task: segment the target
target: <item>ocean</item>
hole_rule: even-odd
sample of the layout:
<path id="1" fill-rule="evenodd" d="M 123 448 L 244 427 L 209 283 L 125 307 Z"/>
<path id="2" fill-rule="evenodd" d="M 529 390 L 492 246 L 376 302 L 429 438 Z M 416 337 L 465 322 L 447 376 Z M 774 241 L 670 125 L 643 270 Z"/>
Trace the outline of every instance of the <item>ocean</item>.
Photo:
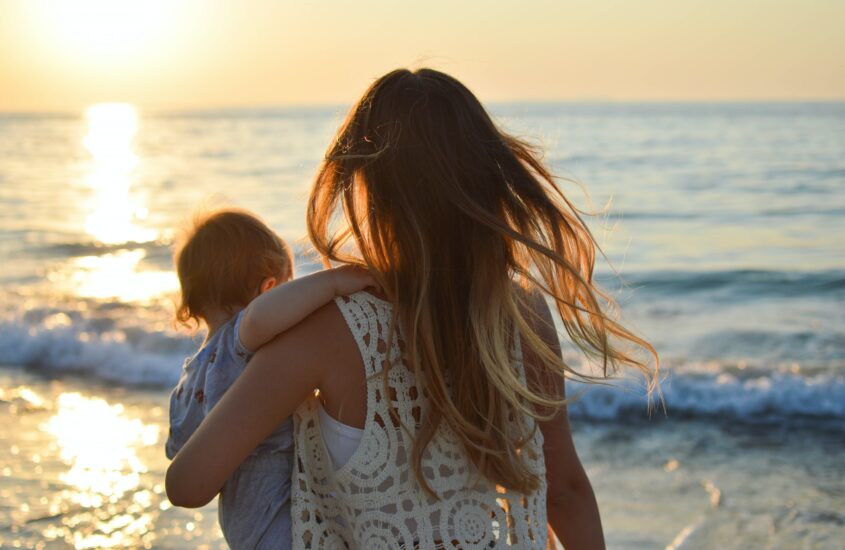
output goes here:
<path id="1" fill-rule="evenodd" d="M 607 258 L 599 261 L 597 277 L 618 300 L 624 320 L 653 343 L 661 354 L 663 401 L 650 412 L 641 387 L 624 380 L 605 386 L 570 385 L 570 414 L 578 450 L 596 491 L 609 548 L 842 548 L 845 537 L 845 225 L 845 103 L 534 103 L 494 105 L 490 110 L 503 128 L 538 145 L 570 200 L 593 214 L 586 219 Z M 331 107 L 145 113 L 125 104 L 102 104 L 81 113 L 0 114 L 0 475 L 0 546 L 33 548 L 224 547 L 213 504 L 199 511 L 170 508 L 163 494 L 168 391 L 178 378 L 182 361 L 203 338 L 173 326 L 173 299 L 178 285 L 171 265 L 172 243 L 198 208 L 229 205 L 253 209 L 296 248 L 298 275 L 317 269 L 305 238 L 305 201 L 314 172 L 346 109 Z M 579 360 L 564 340 L 566 357 Z"/>

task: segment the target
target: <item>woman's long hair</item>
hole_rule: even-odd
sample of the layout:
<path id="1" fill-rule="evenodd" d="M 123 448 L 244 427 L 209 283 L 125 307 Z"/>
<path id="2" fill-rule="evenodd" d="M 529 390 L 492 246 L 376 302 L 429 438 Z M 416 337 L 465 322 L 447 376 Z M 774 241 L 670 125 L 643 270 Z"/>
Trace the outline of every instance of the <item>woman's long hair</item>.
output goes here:
<path id="1" fill-rule="evenodd" d="M 554 303 L 570 339 L 608 375 L 624 364 L 642 370 L 651 389 L 656 382 L 657 355 L 653 347 L 604 313 L 611 300 L 592 283 L 596 244 L 590 232 L 530 146 L 498 129 L 475 96 L 455 78 L 427 68 L 415 71 L 396 70 L 378 79 L 355 105 L 340 128 L 317 175 L 308 205 L 308 231 L 317 250 L 326 260 L 364 264 L 378 274 L 384 291 L 395 306 L 394 325 L 402 328 L 403 356 L 430 404 L 416 431 L 412 461 L 417 480 L 430 492 L 420 466 L 424 450 L 443 421 L 456 433 L 472 462 L 486 478 L 509 489 L 527 493 L 537 489 L 540 481 L 520 456 L 520 449 L 532 435 L 527 427 L 513 429 L 513 418 L 550 419 L 566 402 L 557 391 L 526 382 L 513 367 L 512 346 L 515 330 L 520 334 L 523 347 L 538 357 L 542 378 L 559 380 L 568 373 L 586 380 L 594 377 L 571 369 L 540 335 L 523 288 L 541 289 Z M 654 356 L 653 366 L 625 349 L 632 344 Z M 360 258 L 348 251 L 350 238 L 358 247 Z"/>

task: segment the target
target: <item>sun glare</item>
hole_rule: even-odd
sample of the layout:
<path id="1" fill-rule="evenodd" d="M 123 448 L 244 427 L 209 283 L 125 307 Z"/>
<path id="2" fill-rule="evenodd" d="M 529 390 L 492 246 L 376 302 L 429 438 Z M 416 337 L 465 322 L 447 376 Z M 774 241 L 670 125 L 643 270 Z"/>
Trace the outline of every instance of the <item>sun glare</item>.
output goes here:
<path id="1" fill-rule="evenodd" d="M 50 47 L 68 58 L 88 62 L 137 59 L 149 54 L 154 50 L 162 50 L 166 47 L 167 35 L 174 20 L 173 13 L 180 3 L 156 0 L 28 0 L 26 4 L 35 27 L 47 37 Z"/>

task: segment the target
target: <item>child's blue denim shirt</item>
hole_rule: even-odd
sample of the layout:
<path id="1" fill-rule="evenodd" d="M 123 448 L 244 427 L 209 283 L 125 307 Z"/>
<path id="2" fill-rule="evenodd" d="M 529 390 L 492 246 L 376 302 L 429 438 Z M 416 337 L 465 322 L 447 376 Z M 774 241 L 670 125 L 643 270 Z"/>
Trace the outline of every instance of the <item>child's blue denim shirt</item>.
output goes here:
<path id="1" fill-rule="evenodd" d="M 285 549 L 291 547 L 290 488 L 293 457 L 292 422 L 290 418 L 282 423 L 241 465 L 226 482 L 219 496 L 218 507 L 219 522 L 227 542 L 232 549 L 250 548 Z M 171 459 L 187 441 L 213 407 L 243 371 L 252 353 L 243 346 L 238 336 L 242 311 L 217 330 L 194 356 L 186 359 L 180 379 L 170 398 L 170 431 L 166 446 L 167 457 Z"/>

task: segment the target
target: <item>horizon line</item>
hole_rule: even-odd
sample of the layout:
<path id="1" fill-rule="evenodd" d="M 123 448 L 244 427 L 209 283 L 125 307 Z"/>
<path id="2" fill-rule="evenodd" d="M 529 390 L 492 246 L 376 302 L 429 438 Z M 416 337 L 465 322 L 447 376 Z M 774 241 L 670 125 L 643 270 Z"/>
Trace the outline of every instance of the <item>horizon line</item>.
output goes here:
<path id="1" fill-rule="evenodd" d="M 91 103 L 76 109 L 65 108 L 61 109 L 54 108 L 34 109 L 30 108 L 14 109 L 0 109 L 0 116 L 75 116 L 83 113 L 89 107 L 101 104 L 127 104 L 133 106 L 141 113 L 151 115 L 197 114 L 229 112 L 236 113 L 246 113 L 252 111 L 278 111 L 348 109 L 355 102 L 323 102 L 319 103 L 299 102 L 290 102 L 219 105 L 215 106 L 153 107 L 145 107 L 129 101 L 115 100 L 104 100 Z M 627 99 L 603 98 L 528 99 L 481 101 L 485 107 L 575 105 L 751 105 L 779 105 L 840 104 L 845 103 L 845 98 L 822 98 L 793 99 L 783 98 L 690 99 Z"/>

